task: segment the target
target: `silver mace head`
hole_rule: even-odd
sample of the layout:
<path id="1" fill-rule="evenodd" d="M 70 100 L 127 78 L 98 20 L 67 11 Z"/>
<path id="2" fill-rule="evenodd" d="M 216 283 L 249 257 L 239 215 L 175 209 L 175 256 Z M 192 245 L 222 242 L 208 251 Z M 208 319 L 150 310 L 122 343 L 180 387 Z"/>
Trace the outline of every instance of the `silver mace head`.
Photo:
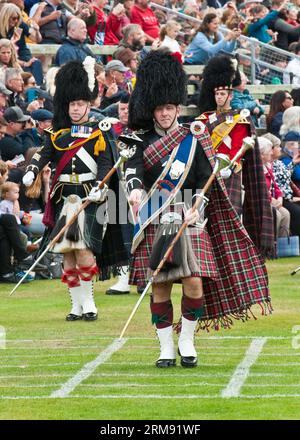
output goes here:
<path id="1" fill-rule="evenodd" d="M 120 157 L 121 158 L 123 162 L 125 162 L 132 157 L 136 153 L 136 149 L 137 149 L 136 145 L 134 145 L 128 148 L 124 148 L 120 149 L 119 153 Z"/>
<path id="2" fill-rule="evenodd" d="M 230 164 L 230 160 L 228 156 L 224 154 L 220 153 L 217 153 L 215 157 L 216 162 L 213 171 L 213 173 L 216 174 L 222 169 L 223 169 L 229 166 Z"/>

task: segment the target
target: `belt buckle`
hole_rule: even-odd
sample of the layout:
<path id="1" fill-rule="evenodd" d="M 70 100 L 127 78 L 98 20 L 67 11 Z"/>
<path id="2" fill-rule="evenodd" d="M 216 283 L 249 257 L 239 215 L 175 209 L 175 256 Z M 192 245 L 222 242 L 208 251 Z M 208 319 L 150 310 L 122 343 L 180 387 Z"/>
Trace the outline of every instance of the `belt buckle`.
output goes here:
<path id="1" fill-rule="evenodd" d="M 72 175 L 74 174 L 70 175 L 70 183 L 75 183 L 73 184 L 78 183 L 79 183 L 79 175 L 77 174 Z"/>

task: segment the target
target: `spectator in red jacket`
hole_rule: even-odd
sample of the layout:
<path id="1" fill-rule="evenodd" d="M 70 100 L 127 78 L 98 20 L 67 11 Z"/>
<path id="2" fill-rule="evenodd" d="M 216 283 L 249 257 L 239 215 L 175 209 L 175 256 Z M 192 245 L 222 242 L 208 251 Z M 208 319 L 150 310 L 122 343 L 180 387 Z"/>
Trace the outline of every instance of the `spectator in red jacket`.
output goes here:
<path id="1" fill-rule="evenodd" d="M 108 0 L 94 0 L 90 3 L 95 11 L 96 15 L 96 22 L 93 26 L 88 26 L 88 33 L 92 42 L 95 43 L 99 44 L 103 44 L 104 40 L 105 26 L 106 26 L 107 16 L 105 12 L 104 13 L 104 8 L 108 2 Z"/>
<path id="2" fill-rule="evenodd" d="M 122 29 L 130 23 L 130 19 L 127 17 L 125 8 L 122 3 L 118 3 L 113 9 L 109 15 L 107 19 L 105 30 L 104 45 L 118 45 L 122 37 Z"/>
<path id="3" fill-rule="evenodd" d="M 146 41 L 151 44 L 159 37 L 159 33 L 160 29 L 158 20 L 153 12 L 148 6 L 150 0 L 135 0 L 135 4 L 131 10 L 131 22 L 137 24 L 141 26 L 144 32 L 146 37 Z"/>

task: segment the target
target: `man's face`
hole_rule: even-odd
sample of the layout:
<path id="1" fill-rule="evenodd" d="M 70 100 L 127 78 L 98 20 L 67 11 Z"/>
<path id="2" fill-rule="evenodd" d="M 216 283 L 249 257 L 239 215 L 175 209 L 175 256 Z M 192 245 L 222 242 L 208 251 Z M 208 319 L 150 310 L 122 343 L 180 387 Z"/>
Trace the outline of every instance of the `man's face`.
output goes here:
<path id="1" fill-rule="evenodd" d="M 86 40 L 87 32 L 87 28 L 85 22 L 80 20 L 80 22 L 78 19 L 78 22 L 76 26 L 68 31 L 68 36 L 74 39 L 75 40 L 79 41 L 82 43 Z"/>
<path id="2" fill-rule="evenodd" d="M 118 85 L 119 85 L 123 84 L 125 76 L 124 72 L 122 72 L 114 70 L 115 71 L 111 71 L 111 76 L 116 83 Z"/>
<path id="3" fill-rule="evenodd" d="M 8 126 L 10 131 L 12 135 L 16 135 L 23 131 L 25 128 L 26 122 L 9 122 Z"/>
<path id="4" fill-rule="evenodd" d="M 148 6 L 149 0 L 139 0 L 135 3 L 137 3 L 137 5 L 143 8 L 146 8 Z"/>
<path id="5" fill-rule="evenodd" d="M 87 101 L 81 100 L 77 100 L 69 103 L 69 114 L 70 118 L 73 123 L 80 123 L 87 122 L 90 108 L 90 103 Z"/>
<path id="6" fill-rule="evenodd" d="M 228 90 L 217 90 L 215 93 L 215 97 L 216 103 L 218 108 L 228 108 L 230 107 L 231 97 L 231 92 Z"/>
<path id="7" fill-rule="evenodd" d="M 159 106 L 155 109 L 154 114 L 154 118 L 159 125 L 164 129 L 166 130 L 170 128 L 176 119 L 179 115 L 179 106 L 177 106 L 173 104 L 168 104 L 160 106 Z"/>
<path id="8" fill-rule="evenodd" d="M 21 75 L 19 75 L 7 81 L 7 85 L 9 88 L 11 90 L 16 93 L 20 93 L 23 91 L 24 83 Z"/>
<path id="9" fill-rule="evenodd" d="M 128 122 L 128 110 L 129 104 L 127 103 L 121 103 L 120 101 L 118 108 L 118 113 L 119 119 L 122 125 L 127 126 Z"/>

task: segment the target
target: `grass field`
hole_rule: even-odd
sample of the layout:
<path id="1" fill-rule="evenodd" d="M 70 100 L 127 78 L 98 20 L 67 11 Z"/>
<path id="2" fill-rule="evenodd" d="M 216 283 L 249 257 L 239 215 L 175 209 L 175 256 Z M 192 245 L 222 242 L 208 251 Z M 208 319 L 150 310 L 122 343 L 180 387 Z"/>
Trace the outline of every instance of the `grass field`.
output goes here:
<path id="1" fill-rule="evenodd" d="M 158 345 L 150 319 L 148 297 L 144 300 L 122 341 L 118 341 L 118 337 L 138 297 L 133 288 L 130 295 L 115 297 L 104 295 L 105 290 L 110 283 L 97 283 L 95 295 L 101 318 L 94 322 L 66 322 L 64 318 L 69 309 L 69 301 L 63 285 L 58 281 L 39 281 L 22 286 L 12 297 L 8 296 L 11 285 L 0 285 L 0 333 L 6 333 L 6 341 L 0 339 L 0 419 L 62 419 L 133 420 L 244 419 L 300 419 L 300 272 L 292 277 L 289 273 L 300 264 L 299 258 L 270 261 L 268 267 L 274 312 L 272 316 L 262 317 L 258 308 L 254 308 L 259 320 L 251 320 L 245 323 L 236 322 L 232 329 L 199 334 L 196 341 L 199 358 L 199 367 L 190 370 L 179 367 L 164 370 L 158 369 L 153 365 L 158 355 Z M 173 296 L 178 318 L 180 295 L 177 287 Z"/>

